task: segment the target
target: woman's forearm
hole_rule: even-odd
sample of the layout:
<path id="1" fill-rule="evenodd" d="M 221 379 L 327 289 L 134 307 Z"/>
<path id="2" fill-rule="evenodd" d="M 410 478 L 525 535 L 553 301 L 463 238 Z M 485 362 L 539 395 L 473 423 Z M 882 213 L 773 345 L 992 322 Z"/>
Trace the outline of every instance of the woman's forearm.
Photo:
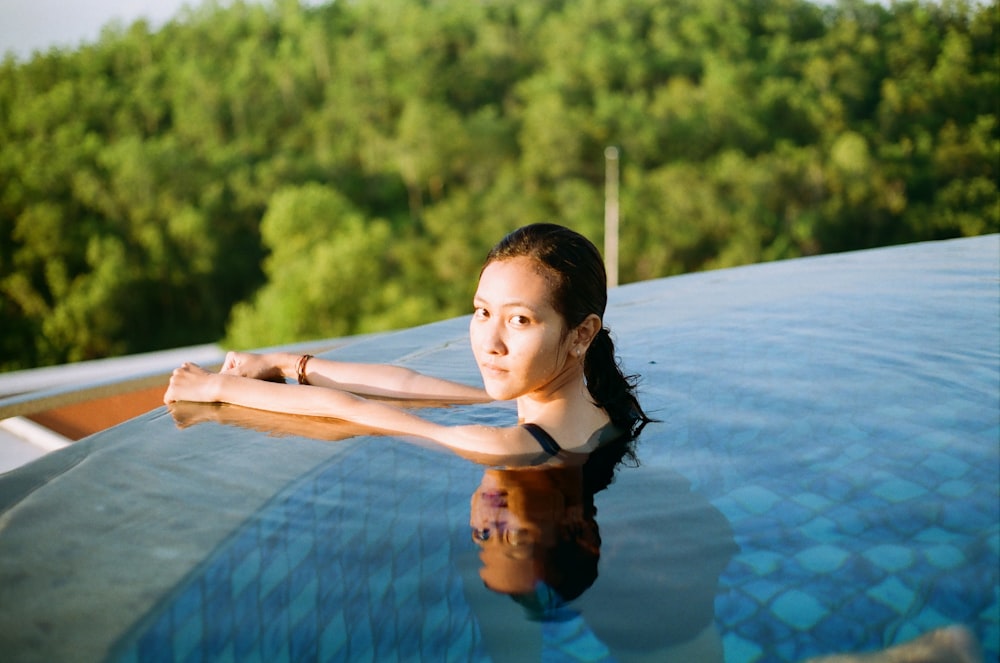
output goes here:
<path id="1" fill-rule="evenodd" d="M 215 401 L 248 407 L 260 410 L 346 419 L 352 405 L 362 399 L 346 392 L 315 386 L 278 383 L 229 375 L 220 374 L 212 377 L 215 382 L 215 388 L 212 393 Z"/>
<path id="2" fill-rule="evenodd" d="M 308 384 L 329 387 L 363 395 L 410 399 L 427 399 L 468 402 L 484 402 L 490 400 L 483 389 L 443 379 L 428 376 L 404 367 L 382 364 L 344 362 L 312 357 L 305 363 L 303 372 Z M 285 378 L 298 379 L 298 371 L 302 355 L 289 353 L 274 353 L 266 355 L 267 360 L 278 369 Z"/>
<path id="3" fill-rule="evenodd" d="M 217 401 L 266 411 L 334 418 L 386 431 L 422 437 L 434 440 L 447 439 L 443 434 L 445 427 L 388 404 L 368 399 L 339 389 L 310 385 L 284 384 L 225 375 L 215 375 L 218 382 L 214 393 Z"/>
<path id="4" fill-rule="evenodd" d="M 463 454 L 478 458 L 533 454 L 538 452 L 537 441 L 519 428 L 502 428 L 478 425 L 450 426 L 436 423 L 385 402 L 377 401 L 333 388 L 307 385 L 285 385 L 252 380 L 254 394 L 237 385 L 237 396 L 246 400 L 237 404 L 260 409 L 334 418 L 391 433 L 424 438 Z"/>

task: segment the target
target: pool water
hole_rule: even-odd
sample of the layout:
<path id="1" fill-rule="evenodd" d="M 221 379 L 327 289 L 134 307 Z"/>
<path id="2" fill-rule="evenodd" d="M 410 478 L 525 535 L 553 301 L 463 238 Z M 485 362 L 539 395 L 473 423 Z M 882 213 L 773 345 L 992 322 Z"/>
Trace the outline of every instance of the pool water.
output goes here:
<path id="1" fill-rule="evenodd" d="M 640 438 L 640 468 L 620 467 L 617 482 L 596 497 L 605 552 L 591 596 L 622 593 L 663 620 L 642 637 L 653 639 L 686 609 L 670 589 L 680 578 L 697 576 L 696 559 L 678 560 L 660 540 L 683 537 L 672 525 L 696 532 L 716 508 L 727 520 L 739 549 L 718 577 L 715 618 L 727 661 L 796 661 L 827 652 L 877 650 L 947 624 L 966 624 L 978 634 L 990 658 L 997 652 L 1000 475 L 998 409 L 998 292 L 996 238 L 855 254 L 693 276 L 645 286 L 655 301 L 634 292 L 609 315 L 627 368 L 642 374 L 644 401 L 658 419 Z M 471 574 L 456 571 L 469 565 L 477 549 L 468 539 L 468 508 L 482 469 L 444 454 L 399 443 L 367 440 L 278 498 L 214 557 L 138 640 L 132 652 L 151 653 L 170 641 L 175 660 L 185 660 L 194 649 L 242 658 L 365 658 L 484 659 L 490 654 L 474 603 L 494 625 L 526 620 L 522 610 L 506 597 L 468 599 Z M 581 659 L 613 651 L 593 633 L 607 601 L 591 600 L 568 630 Z M 695 518 L 676 514 L 692 504 L 664 487 L 679 474 L 706 500 Z M 226 626 L 190 617 L 207 606 Z M 648 527 L 648 506 L 661 515 L 659 527 Z M 496 422 L 510 417 L 509 409 L 494 408 Z M 722 546 L 727 532 L 712 532 Z M 499 627 L 523 636 L 524 628 Z"/>
<path id="2" fill-rule="evenodd" d="M 1000 236 L 988 236 L 797 260 L 677 277 L 615 289 L 607 318 L 627 371 L 641 374 L 642 403 L 657 421 L 638 440 L 639 467 L 618 466 L 614 482 L 584 499 L 601 538 L 597 575 L 579 597 L 538 612 L 485 585 L 483 548 L 470 537 L 470 501 L 492 469 L 413 441 L 372 436 L 320 443 L 308 435 L 288 434 L 276 417 L 248 428 L 206 422 L 162 435 L 171 416 L 163 409 L 140 423 L 163 445 L 184 449 L 174 466 L 209 445 L 272 454 L 269 467 L 238 466 L 240 482 L 286 471 L 274 493 L 231 521 L 204 554 L 108 641 L 108 661 L 285 660 L 619 660 L 673 652 L 678 660 L 801 661 L 826 653 L 875 651 L 949 624 L 967 625 L 982 645 L 985 660 L 997 660 L 1000 639 Z M 347 359 L 389 358 L 414 368 L 473 382 L 477 378 L 460 319 L 405 332 L 389 354 L 383 335 L 329 353 Z M 439 421 L 510 422 L 512 407 L 501 404 L 426 410 Z M 301 471 L 288 465 L 310 454 Z"/>
<path id="3" fill-rule="evenodd" d="M 986 660 L 997 659 L 1000 478 L 1000 305 L 997 238 L 989 239 L 885 250 L 765 267 L 772 280 L 744 284 L 758 287 L 747 305 L 735 305 L 676 324 L 665 323 L 655 351 L 665 359 L 644 370 L 659 397 L 668 445 L 647 450 L 648 460 L 684 473 L 730 520 L 741 550 L 722 575 L 716 609 L 728 661 L 795 661 L 818 653 L 882 648 L 952 622 L 972 627 L 985 647 Z M 769 303 L 756 300 L 772 286 L 778 293 Z"/>
<path id="4" fill-rule="evenodd" d="M 181 586 L 175 595 L 136 628 L 119 660 L 500 660 L 525 661 L 559 653 L 586 660 L 610 660 L 609 643 L 621 646 L 607 624 L 628 613 L 629 621 L 644 621 L 644 630 L 632 629 L 625 650 L 657 650 L 678 639 L 683 643 L 709 624 L 718 574 L 733 553 L 732 532 L 720 514 L 676 473 L 641 470 L 622 475 L 607 492 L 620 499 L 600 501 L 598 519 L 603 543 L 598 580 L 578 601 L 535 622 L 510 598 L 487 589 L 477 575 L 482 565 L 470 536 L 470 497 L 479 485 L 484 470 L 442 452 L 370 438 L 288 489 L 258 513 Z M 649 491 L 657 508 L 637 506 L 631 491 Z M 613 614 L 607 611 L 608 602 L 619 604 Z M 657 500 L 669 499 L 666 510 Z"/>

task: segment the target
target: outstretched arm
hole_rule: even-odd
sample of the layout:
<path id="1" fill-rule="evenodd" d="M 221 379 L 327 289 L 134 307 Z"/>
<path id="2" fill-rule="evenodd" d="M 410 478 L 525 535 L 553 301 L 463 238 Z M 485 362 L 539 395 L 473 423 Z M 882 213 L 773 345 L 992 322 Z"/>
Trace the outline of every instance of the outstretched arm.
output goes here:
<path id="1" fill-rule="evenodd" d="M 490 400 L 484 389 L 422 374 L 407 368 L 384 364 L 371 364 L 335 361 L 312 356 L 302 365 L 302 355 L 289 353 L 273 353 L 261 354 L 229 352 L 221 370 L 223 374 L 267 380 L 298 379 L 300 367 L 308 384 L 337 389 L 361 395 L 405 399 L 426 399 L 458 403 L 486 402 Z"/>
<path id="2" fill-rule="evenodd" d="M 286 384 L 222 373 L 211 373 L 194 364 L 186 363 L 173 372 L 164 400 L 168 405 L 178 401 L 227 403 L 266 411 L 334 418 L 387 432 L 418 437 L 433 441 L 462 454 L 491 457 L 507 457 L 538 453 L 538 445 L 530 435 L 519 427 L 503 428 L 477 425 L 449 426 L 438 424 L 388 403 L 369 399 L 340 389 L 310 385 Z"/>

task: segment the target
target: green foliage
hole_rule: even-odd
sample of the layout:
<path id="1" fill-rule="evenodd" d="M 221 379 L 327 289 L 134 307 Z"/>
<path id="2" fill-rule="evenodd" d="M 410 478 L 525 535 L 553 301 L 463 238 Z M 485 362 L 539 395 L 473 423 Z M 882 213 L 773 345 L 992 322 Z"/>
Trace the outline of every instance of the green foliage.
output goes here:
<path id="1" fill-rule="evenodd" d="M 371 284 L 384 282 L 389 276 L 385 251 L 392 234 L 387 222 L 366 218 L 341 194 L 321 184 L 310 183 L 303 186 L 283 189 L 275 193 L 261 224 L 262 241 L 271 252 L 264 263 L 267 282 L 248 303 L 240 303 L 234 308 L 229 331 L 229 344 L 242 348 L 345 335 L 357 331 L 367 331 L 365 315 L 378 312 L 379 294 L 371 291 Z"/>
<path id="2" fill-rule="evenodd" d="M 483 254 L 502 234 L 524 223 L 555 219 L 602 242 L 604 147 L 621 148 L 622 282 L 752 262 L 1000 231 L 998 198 L 1000 70 L 997 3 L 960 0 L 815 4 L 802 0 L 521 0 L 413 2 L 364 0 L 305 6 L 296 1 L 203 3 L 154 32 L 145 22 L 107 28 L 97 44 L 0 62 L 0 371 L 215 340 L 250 348 L 417 324 L 466 312 Z"/>

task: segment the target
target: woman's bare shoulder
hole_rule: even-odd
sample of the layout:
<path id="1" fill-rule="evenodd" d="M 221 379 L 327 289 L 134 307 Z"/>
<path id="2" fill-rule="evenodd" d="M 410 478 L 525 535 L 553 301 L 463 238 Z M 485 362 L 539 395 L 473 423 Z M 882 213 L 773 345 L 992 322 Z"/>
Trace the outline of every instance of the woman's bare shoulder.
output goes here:
<path id="1" fill-rule="evenodd" d="M 537 464 L 540 455 L 546 454 L 534 436 L 521 425 L 505 426 L 491 426 L 475 424 L 445 427 L 435 441 L 450 448 L 461 456 L 488 464 Z"/>

